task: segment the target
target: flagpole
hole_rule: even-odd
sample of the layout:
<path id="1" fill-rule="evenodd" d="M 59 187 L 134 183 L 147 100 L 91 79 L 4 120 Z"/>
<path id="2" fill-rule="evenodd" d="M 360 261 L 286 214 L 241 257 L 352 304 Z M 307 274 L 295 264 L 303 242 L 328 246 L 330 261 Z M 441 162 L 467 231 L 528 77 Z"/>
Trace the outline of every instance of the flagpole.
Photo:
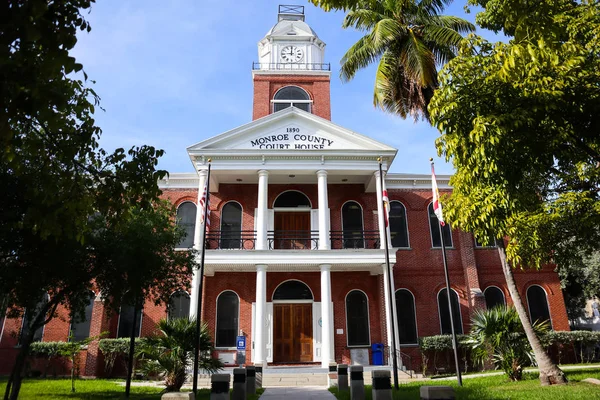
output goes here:
<path id="1" fill-rule="evenodd" d="M 201 259 L 198 280 L 197 306 L 196 313 L 196 336 L 194 352 L 193 383 L 193 389 L 194 395 L 197 395 L 197 387 L 199 363 L 201 321 L 202 295 L 204 274 L 205 252 L 205 243 L 207 220 L 210 194 L 209 187 L 211 168 L 211 159 L 208 159 L 208 170 L 205 187 L 206 193 L 206 197 L 203 209 L 203 220 L 202 232 L 200 240 L 201 250 Z"/>
<path id="2" fill-rule="evenodd" d="M 396 318 L 393 311 L 394 309 L 393 305 L 394 295 L 392 284 L 391 270 L 389 256 L 387 226 L 385 223 L 386 219 L 386 212 L 385 203 L 383 197 L 383 192 L 384 188 L 382 166 L 382 158 L 378 157 L 379 167 L 380 188 L 382 197 L 382 204 L 384 227 L 385 256 L 388 279 L 387 285 L 388 285 L 389 302 L 391 318 L 391 333 L 393 369 L 394 386 L 397 391 L 399 389 L 398 380 L 398 368 L 397 357 L 395 325 L 394 321 Z"/>
<path id="3" fill-rule="evenodd" d="M 450 291 L 450 284 L 448 268 L 447 264 L 446 251 L 443 235 L 442 226 L 442 221 L 441 222 L 438 217 L 438 225 L 439 231 L 442 250 L 443 265 L 444 269 L 447 297 L 450 319 L 452 339 L 453 348 L 457 378 L 459 386 L 462 386 L 462 378 L 459 366 L 457 339 L 455 329 Z M 432 170 L 432 179 L 435 179 L 434 166 L 433 158 L 430 159 Z M 437 182 L 436 186 L 435 190 L 437 190 Z"/>

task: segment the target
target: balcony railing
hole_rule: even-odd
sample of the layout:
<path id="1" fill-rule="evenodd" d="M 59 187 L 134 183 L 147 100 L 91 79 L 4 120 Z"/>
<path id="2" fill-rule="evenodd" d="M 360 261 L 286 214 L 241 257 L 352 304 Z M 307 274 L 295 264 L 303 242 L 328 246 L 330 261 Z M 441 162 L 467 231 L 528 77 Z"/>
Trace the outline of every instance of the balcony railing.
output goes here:
<path id="1" fill-rule="evenodd" d="M 252 67 L 253 70 L 287 70 L 294 71 L 292 70 L 311 71 L 331 71 L 330 63 L 263 63 L 253 62 Z"/>
<path id="2" fill-rule="evenodd" d="M 330 231 L 331 245 L 331 249 L 380 249 L 380 239 L 378 230 L 362 231 L 349 231 Z"/>
<path id="3" fill-rule="evenodd" d="M 317 250 L 319 246 L 319 232 L 315 230 L 278 230 L 267 232 L 267 241 L 269 250 L 278 250 L 282 249 L 297 250 Z M 256 231 L 225 232 L 221 231 L 212 231 L 207 233 L 205 244 L 207 250 L 216 250 L 220 249 L 225 250 L 237 249 L 242 250 L 254 250 L 256 247 Z M 379 231 L 375 230 L 371 231 L 330 231 L 331 249 L 380 249 Z"/>

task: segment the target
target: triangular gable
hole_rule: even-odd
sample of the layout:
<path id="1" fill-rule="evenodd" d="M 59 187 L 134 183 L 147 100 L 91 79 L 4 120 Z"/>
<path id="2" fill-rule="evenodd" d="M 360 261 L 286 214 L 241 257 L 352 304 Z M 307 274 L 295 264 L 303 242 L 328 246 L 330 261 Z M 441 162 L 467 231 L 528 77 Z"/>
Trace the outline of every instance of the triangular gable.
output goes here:
<path id="1" fill-rule="evenodd" d="M 294 107 L 290 107 L 281 111 L 251 122 L 207 140 L 188 147 L 188 153 L 202 152 L 208 150 L 256 150 L 264 153 L 270 151 L 304 151 L 308 150 L 335 151 L 364 151 L 397 152 L 394 148 L 344 128 L 329 121 Z"/>

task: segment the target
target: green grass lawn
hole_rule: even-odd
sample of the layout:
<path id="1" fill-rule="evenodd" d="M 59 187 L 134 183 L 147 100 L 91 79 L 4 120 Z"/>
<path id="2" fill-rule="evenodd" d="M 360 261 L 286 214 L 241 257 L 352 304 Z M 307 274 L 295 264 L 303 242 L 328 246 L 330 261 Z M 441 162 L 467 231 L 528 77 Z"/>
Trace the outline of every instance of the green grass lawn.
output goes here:
<path id="1" fill-rule="evenodd" d="M 463 387 L 458 387 L 455 381 L 440 380 L 415 382 L 401 385 L 399 390 L 394 392 L 394 399 L 419 399 L 420 385 L 449 385 L 455 388 L 456 398 L 462 400 L 499 400 L 503 399 L 518 400 L 560 400 L 583 399 L 600 399 L 600 386 L 581 382 L 581 380 L 590 377 L 600 379 L 600 369 L 588 369 L 577 371 L 566 371 L 569 381 L 568 385 L 544 387 L 540 386 L 537 373 L 526 373 L 523 381 L 517 382 L 509 382 L 505 376 L 493 376 L 477 378 L 471 378 L 463 380 Z M 337 389 L 330 389 L 338 399 L 350 400 L 349 393 L 337 393 Z M 371 389 L 369 385 L 365 389 L 367 400 L 371 399 Z"/>
<path id="2" fill-rule="evenodd" d="M 89 400 L 112 399 L 124 399 L 125 386 L 113 381 L 99 379 L 91 380 L 77 380 L 76 385 L 77 393 L 71 393 L 71 383 L 70 379 L 25 379 L 20 392 L 19 399 L 84 399 Z M 140 400 L 143 399 L 161 399 L 162 388 L 150 387 L 131 386 L 131 392 L 130 399 Z M 198 395 L 197 400 L 209 400 L 210 396 L 210 389 L 200 389 Z M 1 395 L 3 395 L 6 387 L 6 377 L 0 381 Z M 257 400 L 263 389 L 259 389 L 257 395 L 248 399 Z"/>

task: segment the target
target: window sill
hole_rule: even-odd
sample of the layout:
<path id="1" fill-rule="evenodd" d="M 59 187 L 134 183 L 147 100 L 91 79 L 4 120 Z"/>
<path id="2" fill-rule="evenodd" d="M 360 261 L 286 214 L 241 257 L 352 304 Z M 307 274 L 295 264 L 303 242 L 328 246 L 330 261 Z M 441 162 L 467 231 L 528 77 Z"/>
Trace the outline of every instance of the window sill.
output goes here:
<path id="1" fill-rule="evenodd" d="M 364 348 L 369 349 L 371 348 L 371 344 L 367 344 L 365 345 L 347 345 L 347 348 L 352 349 L 357 349 Z"/>
<path id="2" fill-rule="evenodd" d="M 237 347 L 233 346 L 235 347 L 215 347 L 214 351 L 237 351 Z"/>
<path id="3" fill-rule="evenodd" d="M 398 251 L 410 251 L 414 249 L 411 247 L 392 247 L 393 250 Z"/>
<path id="4" fill-rule="evenodd" d="M 400 347 L 408 347 L 415 348 L 419 347 L 419 344 L 417 343 L 408 344 L 400 343 Z"/>
<path id="5" fill-rule="evenodd" d="M 493 250 L 497 249 L 497 246 L 475 246 L 474 248 L 477 250 Z"/>
<path id="6" fill-rule="evenodd" d="M 431 250 L 440 250 L 443 248 L 441 247 L 431 247 Z M 445 247 L 446 250 L 455 250 L 456 248 L 452 246 L 453 247 Z"/>

